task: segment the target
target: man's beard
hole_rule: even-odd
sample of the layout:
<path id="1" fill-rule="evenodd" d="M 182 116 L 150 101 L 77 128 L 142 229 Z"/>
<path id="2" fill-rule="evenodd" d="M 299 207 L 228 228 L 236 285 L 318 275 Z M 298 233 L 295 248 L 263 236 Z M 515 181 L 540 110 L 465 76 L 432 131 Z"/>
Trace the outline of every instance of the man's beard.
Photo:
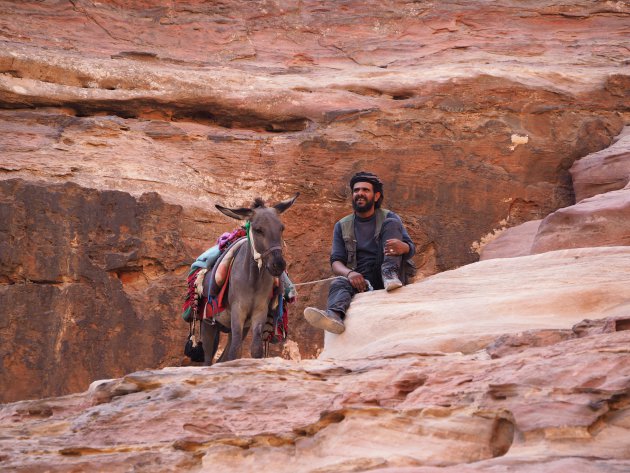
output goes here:
<path id="1" fill-rule="evenodd" d="M 353 204 L 353 210 L 356 212 L 362 213 L 371 210 L 374 204 L 374 199 L 366 199 L 364 204 L 359 205 L 357 202 L 357 199 L 353 199 L 352 206 Z"/>

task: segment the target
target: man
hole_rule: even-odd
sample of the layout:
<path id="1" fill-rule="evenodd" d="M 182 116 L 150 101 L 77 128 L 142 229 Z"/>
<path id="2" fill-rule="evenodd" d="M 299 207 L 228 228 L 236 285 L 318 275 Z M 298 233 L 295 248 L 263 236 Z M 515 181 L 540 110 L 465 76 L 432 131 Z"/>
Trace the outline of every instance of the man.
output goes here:
<path id="1" fill-rule="evenodd" d="M 367 172 L 359 172 L 350 179 L 350 187 L 352 191 L 352 204 L 354 212 L 335 223 L 330 261 L 334 275 L 344 277 L 333 280 L 329 290 L 327 311 L 307 306 L 304 312 L 305 319 L 313 326 L 339 335 L 346 329 L 343 320 L 352 298 L 356 293 L 365 291 L 369 288 L 384 289 L 389 292 L 402 286 L 405 279 L 403 259 L 409 260 L 415 253 L 415 246 L 403 225 L 400 217 L 393 212 L 381 208 L 383 197 L 383 186 L 381 180 L 374 174 Z"/>

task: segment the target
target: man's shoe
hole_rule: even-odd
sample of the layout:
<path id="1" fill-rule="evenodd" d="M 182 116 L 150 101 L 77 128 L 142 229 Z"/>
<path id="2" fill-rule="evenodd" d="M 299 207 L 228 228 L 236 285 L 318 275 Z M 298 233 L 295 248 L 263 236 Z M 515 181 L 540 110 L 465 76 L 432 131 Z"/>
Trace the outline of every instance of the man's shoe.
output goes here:
<path id="1" fill-rule="evenodd" d="M 304 316 L 309 324 L 316 328 L 322 329 L 335 334 L 342 334 L 345 330 L 345 326 L 341 318 L 334 311 L 326 311 L 308 306 L 304 311 Z"/>
<path id="2" fill-rule="evenodd" d="M 390 269 L 383 269 L 382 274 L 383 283 L 384 287 L 387 292 L 397 289 L 404 286 L 398 277 L 398 272 L 396 268 Z"/>

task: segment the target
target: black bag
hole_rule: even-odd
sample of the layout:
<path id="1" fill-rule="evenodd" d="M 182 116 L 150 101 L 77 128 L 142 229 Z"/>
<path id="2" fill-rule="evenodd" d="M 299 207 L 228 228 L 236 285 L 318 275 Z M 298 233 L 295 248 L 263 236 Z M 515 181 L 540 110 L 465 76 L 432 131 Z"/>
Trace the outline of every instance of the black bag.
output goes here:
<path id="1" fill-rule="evenodd" d="M 406 285 L 412 282 L 417 273 L 417 268 L 414 261 L 411 258 L 407 259 L 403 258 L 403 268 L 402 273 L 403 283 Z"/>
<path id="2" fill-rule="evenodd" d="M 200 339 L 198 339 L 194 332 L 195 332 L 195 324 L 196 320 L 193 316 L 193 320 L 190 324 L 190 329 L 188 337 L 185 346 L 184 350 L 184 354 L 194 362 L 204 362 L 204 351 L 202 343 Z"/>

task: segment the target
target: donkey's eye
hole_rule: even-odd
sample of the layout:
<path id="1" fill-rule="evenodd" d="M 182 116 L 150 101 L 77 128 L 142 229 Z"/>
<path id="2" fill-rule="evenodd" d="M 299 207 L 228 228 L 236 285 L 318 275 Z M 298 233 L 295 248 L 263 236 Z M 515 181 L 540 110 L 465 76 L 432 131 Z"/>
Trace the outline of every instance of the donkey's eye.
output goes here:
<path id="1" fill-rule="evenodd" d="M 254 232 L 257 234 L 261 235 L 263 234 L 263 230 L 260 228 L 254 228 Z"/>

